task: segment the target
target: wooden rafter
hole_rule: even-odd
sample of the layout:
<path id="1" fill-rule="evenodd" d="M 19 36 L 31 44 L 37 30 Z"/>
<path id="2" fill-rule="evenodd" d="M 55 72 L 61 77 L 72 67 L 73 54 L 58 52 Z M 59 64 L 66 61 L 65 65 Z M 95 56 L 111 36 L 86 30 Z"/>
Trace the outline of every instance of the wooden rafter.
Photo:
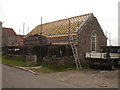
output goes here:
<path id="1" fill-rule="evenodd" d="M 78 16 L 70 18 L 65 19 L 52 22 L 48 23 L 42 24 L 42 35 L 49 37 L 54 36 L 52 35 L 56 36 L 60 36 L 64 34 L 66 34 L 64 35 L 68 34 L 69 30 L 68 32 L 69 28 L 69 19 L 70 21 L 70 32 L 72 33 L 76 33 L 80 24 L 82 24 L 85 20 L 86 18 L 90 16 L 90 14 L 86 14 L 84 15 Z M 41 29 L 41 25 L 39 25 L 33 29 L 30 33 L 33 35 L 35 34 L 39 34 L 39 33 Z"/>

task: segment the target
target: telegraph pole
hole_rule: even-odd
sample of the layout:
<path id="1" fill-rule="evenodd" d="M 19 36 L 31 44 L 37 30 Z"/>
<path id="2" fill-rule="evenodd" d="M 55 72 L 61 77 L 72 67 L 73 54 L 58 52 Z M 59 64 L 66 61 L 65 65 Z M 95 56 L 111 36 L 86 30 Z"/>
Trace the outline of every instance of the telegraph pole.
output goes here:
<path id="1" fill-rule="evenodd" d="M 20 28 L 19 30 L 19 36 L 20 34 Z"/>
<path id="2" fill-rule="evenodd" d="M 28 32 L 29 34 L 29 26 L 27 29 L 27 33 L 29 36 Z"/>
<path id="3" fill-rule="evenodd" d="M 111 46 L 111 33 L 109 33 L 109 46 Z"/>
<path id="4" fill-rule="evenodd" d="M 29 33 L 29 28 L 28 26 L 27 33 Z"/>
<path id="5" fill-rule="evenodd" d="M 23 43 L 24 41 L 24 33 L 25 25 L 25 21 L 23 24 Z M 23 50 L 23 56 L 25 53 L 25 49 L 24 44 L 22 48 Z"/>
<path id="6" fill-rule="evenodd" d="M 42 45 L 42 16 L 41 19 L 41 24 L 40 33 L 39 31 L 40 37 L 39 36 L 40 40 L 40 60 L 42 63 L 42 53 L 41 55 L 42 49 L 41 51 L 42 47 L 41 49 Z"/>
<path id="7" fill-rule="evenodd" d="M 41 19 L 41 30 L 40 35 L 42 35 L 42 16 Z"/>
<path id="8" fill-rule="evenodd" d="M 70 49 L 69 51 L 70 47 L 69 37 L 70 33 L 70 20 L 68 18 L 68 49 L 67 47 L 68 51 L 67 53 L 68 57 L 69 55 Z"/>
<path id="9" fill-rule="evenodd" d="M 69 27 L 68 32 L 69 36 L 70 34 L 70 20 L 68 18 L 69 24 L 69 25 L 68 29 Z"/>
<path id="10" fill-rule="evenodd" d="M 24 35 L 25 23 L 24 21 L 23 26 L 23 35 Z"/>

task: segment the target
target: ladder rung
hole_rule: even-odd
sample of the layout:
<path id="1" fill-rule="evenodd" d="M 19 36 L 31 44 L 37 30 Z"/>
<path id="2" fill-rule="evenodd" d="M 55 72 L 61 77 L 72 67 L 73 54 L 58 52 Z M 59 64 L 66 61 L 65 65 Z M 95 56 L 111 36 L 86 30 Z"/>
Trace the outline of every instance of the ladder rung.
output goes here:
<path id="1" fill-rule="evenodd" d="M 81 70 L 81 64 L 79 59 L 78 52 L 76 46 L 74 42 L 73 36 L 71 35 L 69 35 L 69 38 L 71 46 L 73 53 L 75 59 L 76 65 L 79 71 L 79 67 Z"/>

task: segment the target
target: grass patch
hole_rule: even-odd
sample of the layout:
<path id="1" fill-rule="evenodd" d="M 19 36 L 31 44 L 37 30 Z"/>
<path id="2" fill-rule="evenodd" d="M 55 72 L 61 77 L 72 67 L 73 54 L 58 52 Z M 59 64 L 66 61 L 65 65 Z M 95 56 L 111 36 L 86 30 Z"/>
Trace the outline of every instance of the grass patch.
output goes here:
<path id="1" fill-rule="evenodd" d="M 53 72 L 61 72 L 73 70 L 77 70 L 76 65 L 77 64 L 73 65 L 44 65 L 40 68 L 30 68 L 30 70 L 32 70 L 36 72 L 52 73 Z M 27 64 L 25 60 L 23 60 L 19 57 L 11 58 L 4 56 L 2 56 L 2 61 L 3 63 L 15 66 L 22 66 L 23 67 L 32 66 L 34 65 Z M 88 68 L 89 66 L 89 65 L 82 63 L 82 68 Z"/>
<path id="2" fill-rule="evenodd" d="M 2 60 L 3 63 L 15 66 L 21 66 L 25 67 L 29 65 L 26 64 L 26 61 L 19 59 L 21 58 L 16 58 L 12 59 L 4 56 L 3 55 Z"/>
<path id="3" fill-rule="evenodd" d="M 58 65 L 60 66 L 54 65 L 44 65 L 40 68 L 29 68 L 32 70 L 36 72 L 42 72 L 47 73 L 58 72 L 62 72 L 72 70 L 76 70 L 76 65 Z"/>
<path id="4" fill-rule="evenodd" d="M 2 56 L 0 54 L 0 64 L 2 61 Z"/>
<path id="5" fill-rule="evenodd" d="M 40 68 L 30 68 L 30 70 L 32 70 L 36 72 L 42 72 L 47 73 L 60 72 L 68 71 L 73 70 L 77 70 L 76 64 L 72 65 L 44 65 Z M 89 68 L 89 65 L 84 63 L 81 63 L 82 67 L 82 68 L 87 69 L 85 68 Z"/>
<path id="6" fill-rule="evenodd" d="M 81 63 L 82 68 L 90 68 L 89 65 L 90 64 Z"/>

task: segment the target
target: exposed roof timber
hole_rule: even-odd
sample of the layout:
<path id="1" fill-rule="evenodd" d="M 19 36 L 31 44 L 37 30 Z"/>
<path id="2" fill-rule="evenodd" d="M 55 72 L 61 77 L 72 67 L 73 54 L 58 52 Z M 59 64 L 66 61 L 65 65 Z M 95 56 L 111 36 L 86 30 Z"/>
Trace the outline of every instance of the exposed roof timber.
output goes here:
<path id="1" fill-rule="evenodd" d="M 60 35 L 56 35 L 46 36 L 49 37 L 61 37 L 68 36 L 68 34 L 62 34 Z M 70 34 L 73 35 L 73 36 L 77 34 L 75 33 Z"/>
<path id="2" fill-rule="evenodd" d="M 56 21 L 43 24 L 42 25 L 42 33 L 43 35 L 49 37 L 47 36 L 51 36 L 56 35 L 54 36 L 64 34 L 68 34 L 69 30 L 69 19 L 70 21 L 70 32 L 73 33 L 77 32 L 78 31 L 78 27 L 92 14 L 84 14 L 86 15 L 77 16 L 69 18 Z M 41 25 L 39 25 L 33 29 L 30 33 L 33 34 L 40 34 L 41 30 Z"/>
<path id="3" fill-rule="evenodd" d="M 93 13 L 92 13 L 88 16 L 87 17 L 84 21 L 84 22 L 80 24 L 79 29 L 79 31 L 76 31 L 80 33 L 82 30 L 82 28 L 84 25 L 88 20 L 89 19 L 93 16 Z"/>

